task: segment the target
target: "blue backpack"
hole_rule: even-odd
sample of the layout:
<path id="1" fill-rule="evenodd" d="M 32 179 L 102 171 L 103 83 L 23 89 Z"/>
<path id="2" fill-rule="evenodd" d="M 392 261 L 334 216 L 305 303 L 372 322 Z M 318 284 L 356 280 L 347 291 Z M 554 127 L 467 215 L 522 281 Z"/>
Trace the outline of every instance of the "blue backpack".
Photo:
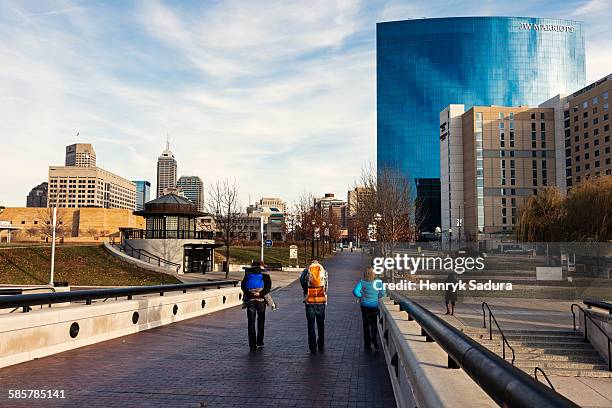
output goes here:
<path id="1" fill-rule="evenodd" d="M 261 273 L 250 273 L 245 276 L 246 283 L 245 281 L 245 286 L 247 290 L 259 289 L 263 289 L 264 286 L 263 277 Z"/>

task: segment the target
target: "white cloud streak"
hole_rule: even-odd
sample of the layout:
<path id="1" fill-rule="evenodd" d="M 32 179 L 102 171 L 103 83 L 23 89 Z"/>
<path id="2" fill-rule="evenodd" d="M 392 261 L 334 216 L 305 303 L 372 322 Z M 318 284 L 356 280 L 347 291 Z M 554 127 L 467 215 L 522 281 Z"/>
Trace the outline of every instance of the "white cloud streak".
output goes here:
<path id="1" fill-rule="evenodd" d="M 236 179 L 242 187 L 243 198 L 276 195 L 291 200 L 306 189 L 318 194 L 334 192 L 342 197 L 363 163 L 375 159 L 375 22 L 445 14 L 458 10 L 457 15 L 480 14 L 483 9 L 475 2 L 403 2 L 395 1 L 361 2 L 356 0 L 296 2 L 276 1 L 231 1 L 189 4 L 153 1 L 125 4 L 119 9 L 87 2 L 53 1 L 41 3 L 4 2 L 0 7 L 0 133 L 1 155 L 6 158 L 0 162 L 0 205 L 22 206 L 29 189 L 47 178 L 47 166 L 63 163 L 63 146 L 76 141 L 75 132 L 80 131 L 79 141 L 94 143 L 100 165 L 127 178 L 155 180 L 155 161 L 163 146 L 166 133 L 170 133 L 171 146 L 179 163 L 179 174 L 198 174 L 208 183 L 227 177 Z M 577 14 L 595 7 L 599 16 L 586 30 L 600 30 L 609 38 L 609 30 L 600 17 L 611 11 L 596 0 L 573 6 Z M 612 65 L 608 47 L 603 50 L 589 50 L 589 75 Z M 540 14 L 533 2 L 520 1 L 515 5 L 522 14 Z M 505 4 L 489 1 L 486 10 L 492 14 L 506 14 Z M 586 44 L 599 44 L 595 38 Z"/>

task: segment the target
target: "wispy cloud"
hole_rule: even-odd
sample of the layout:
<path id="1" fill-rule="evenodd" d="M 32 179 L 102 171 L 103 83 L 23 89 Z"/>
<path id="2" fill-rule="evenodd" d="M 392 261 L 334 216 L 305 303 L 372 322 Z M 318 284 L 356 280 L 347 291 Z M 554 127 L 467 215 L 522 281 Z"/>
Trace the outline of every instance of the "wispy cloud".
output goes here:
<path id="1" fill-rule="evenodd" d="M 225 177 L 236 178 L 242 187 L 244 202 L 247 196 L 278 195 L 290 200 L 306 189 L 319 194 L 330 191 L 343 195 L 362 164 L 375 158 L 375 23 L 379 21 L 451 15 L 484 14 L 507 14 L 507 3 L 499 1 L 481 2 L 471 1 L 365 1 L 351 0 L 298 2 L 276 1 L 163 2 L 155 1 L 107 4 L 51 0 L 44 2 L 7 1 L 0 4 L 0 140 L 3 159 L 0 163 L 0 205 L 24 205 L 26 192 L 47 177 L 47 165 L 63 163 L 64 146 L 77 140 L 94 143 L 100 165 L 127 178 L 155 180 L 155 162 L 168 132 L 181 174 L 198 174 L 208 183 Z M 605 1 L 548 2 L 519 0 L 513 4 L 513 13 L 584 19 L 588 24 L 587 31 L 599 34 L 589 39 L 589 79 L 595 79 L 612 65 L 608 45 L 591 47 L 610 38 L 609 7 Z"/>

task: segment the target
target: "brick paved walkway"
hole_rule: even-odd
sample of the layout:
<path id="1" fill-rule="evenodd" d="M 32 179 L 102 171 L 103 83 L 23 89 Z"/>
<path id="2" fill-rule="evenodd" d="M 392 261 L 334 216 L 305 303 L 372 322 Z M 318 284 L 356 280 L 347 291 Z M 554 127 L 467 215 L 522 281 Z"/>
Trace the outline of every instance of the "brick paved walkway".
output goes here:
<path id="1" fill-rule="evenodd" d="M 278 311 L 267 313 L 265 350 L 254 353 L 248 352 L 245 311 L 234 308 L 18 365 L 0 369 L 0 407 L 16 406 L 39 407 L 71 406 L 104 407 L 325 407 L 395 407 L 390 381 L 382 353 L 365 353 L 361 342 L 361 322 L 358 306 L 353 299 L 351 289 L 365 260 L 357 253 L 339 253 L 327 265 L 330 275 L 330 300 L 327 311 L 325 352 L 315 355 L 308 354 L 305 313 L 298 282 L 272 293 L 280 306 Z M 66 400 L 7 400 L 8 389 L 64 389 Z"/>

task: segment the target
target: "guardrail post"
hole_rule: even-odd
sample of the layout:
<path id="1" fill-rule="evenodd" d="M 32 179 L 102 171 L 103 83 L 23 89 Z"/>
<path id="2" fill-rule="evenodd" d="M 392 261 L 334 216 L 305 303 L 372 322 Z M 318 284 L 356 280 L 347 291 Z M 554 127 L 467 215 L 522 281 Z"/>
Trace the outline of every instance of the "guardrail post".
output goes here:
<path id="1" fill-rule="evenodd" d="M 426 330 L 421 327 L 421 336 L 424 336 L 426 342 L 434 342 L 434 340 L 426 331 Z"/>
<path id="2" fill-rule="evenodd" d="M 399 375 L 399 361 L 397 352 L 392 356 L 391 360 L 391 364 L 394 368 L 395 374 L 397 378 Z"/>
<path id="3" fill-rule="evenodd" d="M 92 300 L 90 299 L 86 299 L 86 305 L 90 305 L 92 304 Z"/>

